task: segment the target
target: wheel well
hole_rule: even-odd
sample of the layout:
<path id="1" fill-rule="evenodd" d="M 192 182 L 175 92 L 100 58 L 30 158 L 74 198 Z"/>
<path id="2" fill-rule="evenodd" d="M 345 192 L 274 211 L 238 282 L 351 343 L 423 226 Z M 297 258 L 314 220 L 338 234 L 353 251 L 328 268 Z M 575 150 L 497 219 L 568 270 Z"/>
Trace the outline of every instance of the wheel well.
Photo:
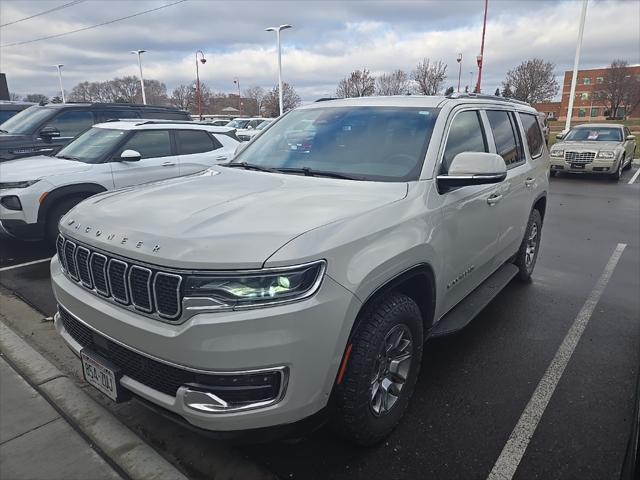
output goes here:
<path id="1" fill-rule="evenodd" d="M 351 337 L 354 334 L 366 312 L 376 304 L 379 299 L 392 292 L 399 292 L 409 297 L 416 302 L 421 312 L 424 327 L 425 337 L 432 325 L 435 308 L 435 302 L 436 294 L 434 276 L 431 268 L 428 264 L 423 264 L 412 268 L 395 277 L 379 288 L 366 300 L 361 308 L 351 333 Z"/>
<path id="2" fill-rule="evenodd" d="M 544 220 L 545 213 L 547 200 L 546 196 L 542 196 L 542 197 L 538 199 L 535 203 L 533 207 L 533 209 L 537 210 L 540 212 L 541 220 Z"/>
<path id="3" fill-rule="evenodd" d="M 46 222 L 52 209 L 61 201 L 71 198 L 77 198 L 84 199 L 107 190 L 99 184 L 79 184 L 56 189 L 50 192 L 43 200 L 38 211 L 38 222 L 42 224 Z"/>

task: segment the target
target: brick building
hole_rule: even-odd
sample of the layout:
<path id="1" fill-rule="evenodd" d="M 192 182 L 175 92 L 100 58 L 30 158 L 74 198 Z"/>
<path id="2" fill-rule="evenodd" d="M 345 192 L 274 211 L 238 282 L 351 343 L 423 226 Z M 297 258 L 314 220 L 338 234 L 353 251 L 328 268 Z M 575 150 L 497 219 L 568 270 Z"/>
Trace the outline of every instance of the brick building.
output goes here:
<path id="1" fill-rule="evenodd" d="M 589 120 L 594 121 L 603 120 L 610 116 L 607 103 L 599 97 L 598 92 L 602 89 L 606 74 L 607 68 L 579 70 L 578 74 L 572 116 L 572 120 L 583 121 Z M 565 121 L 568 110 L 569 100 L 571 87 L 572 71 L 565 71 L 562 87 L 561 102 L 546 102 L 532 105 L 539 111 L 545 113 L 551 118 Z M 640 106 L 631 112 L 624 112 L 623 108 L 619 109 L 618 116 L 622 116 L 626 113 L 628 118 L 640 118 Z M 629 67 L 632 76 L 640 82 L 640 64 Z"/>

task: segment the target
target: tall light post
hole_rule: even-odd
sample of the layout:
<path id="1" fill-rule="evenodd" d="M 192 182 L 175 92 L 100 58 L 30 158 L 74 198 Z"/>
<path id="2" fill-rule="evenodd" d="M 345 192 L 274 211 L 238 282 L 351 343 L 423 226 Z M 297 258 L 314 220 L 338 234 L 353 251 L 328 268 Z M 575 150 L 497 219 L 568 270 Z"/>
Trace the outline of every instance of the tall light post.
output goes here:
<path id="1" fill-rule="evenodd" d="M 461 77 L 462 57 L 462 53 L 458 53 L 457 58 L 456 60 L 459 66 L 459 71 L 458 82 L 457 91 L 459 94 L 460 90 Z"/>
<path id="2" fill-rule="evenodd" d="M 574 62 L 570 92 L 568 110 L 565 125 L 565 131 L 569 131 L 571 124 L 571 120 L 573 112 L 574 99 L 577 81 L 577 75 L 580 57 L 582 42 L 584 28 L 587 8 L 588 0 L 583 0 L 583 2 L 579 27 L 578 38 Z"/>
<path id="3" fill-rule="evenodd" d="M 62 82 L 61 68 L 65 65 L 63 64 L 56 64 L 58 65 L 54 65 L 57 69 L 59 82 L 61 94 L 62 102 L 63 104 L 66 103 L 65 95 Z"/>
<path id="4" fill-rule="evenodd" d="M 146 52 L 146 50 L 136 50 L 129 52 L 132 54 L 137 54 L 140 76 L 140 81 L 142 96 L 143 104 L 147 105 L 146 104 L 146 97 L 144 84 L 142 68 L 141 61 L 141 54 Z"/>
<path id="5" fill-rule="evenodd" d="M 483 25 L 481 47 L 480 53 L 477 57 L 478 69 L 478 79 L 476 89 L 476 93 L 481 93 L 481 87 L 482 69 L 484 50 L 485 36 L 488 5 L 488 0 L 485 0 L 484 16 Z"/>
<path id="6" fill-rule="evenodd" d="M 241 98 L 240 87 L 239 78 L 235 77 L 233 81 L 234 84 L 236 84 L 238 91 L 238 105 L 239 115 L 242 116 L 242 105 Z"/>
<path id="7" fill-rule="evenodd" d="M 195 52 L 196 76 L 196 92 L 198 103 L 198 112 L 199 120 L 202 121 L 201 91 L 199 76 L 199 61 L 203 64 L 207 62 L 203 52 L 199 50 Z M 201 58 L 199 60 L 198 55 L 200 54 Z"/>
<path id="8" fill-rule="evenodd" d="M 281 116 L 283 113 L 283 89 L 282 80 L 281 57 L 281 49 L 280 32 L 285 29 L 292 28 L 292 25 L 286 24 L 276 27 L 270 27 L 264 30 L 267 31 L 272 31 L 276 32 L 277 43 L 278 57 L 278 79 L 279 101 L 279 110 Z"/>

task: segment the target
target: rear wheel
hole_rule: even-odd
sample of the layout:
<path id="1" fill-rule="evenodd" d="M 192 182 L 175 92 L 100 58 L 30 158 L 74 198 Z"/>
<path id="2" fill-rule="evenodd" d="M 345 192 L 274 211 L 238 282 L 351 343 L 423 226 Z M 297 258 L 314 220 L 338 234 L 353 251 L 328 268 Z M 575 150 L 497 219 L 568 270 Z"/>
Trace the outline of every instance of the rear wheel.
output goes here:
<path id="1" fill-rule="evenodd" d="M 542 219 L 539 211 L 535 208 L 531 213 L 526 228 L 524 237 L 519 250 L 515 257 L 514 264 L 519 268 L 518 278 L 523 281 L 530 281 L 537 259 L 541 237 Z"/>
<path id="2" fill-rule="evenodd" d="M 84 199 L 84 197 L 69 197 L 61 200 L 52 207 L 47 217 L 45 228 L 45 240 L 51 244 L 55 244 L 59 232 L 58 225 L 62 217 L 70 210 Z"/>
<path id="3" fill-rule="evenodd" d="M 423 342 L 423 329 L 420 309 L 412 299 L 400 293 L 391 293 L 373 304 L 366 312 L 361 324 L 351 340 L 350 356 L 342 382 L 335 387 L 331 422 L 334 429 L 353 443 L 364 446 L 375 444 L 389 435 L 399 422 L 407 407 L 417 379 L 421 362 Z"/>

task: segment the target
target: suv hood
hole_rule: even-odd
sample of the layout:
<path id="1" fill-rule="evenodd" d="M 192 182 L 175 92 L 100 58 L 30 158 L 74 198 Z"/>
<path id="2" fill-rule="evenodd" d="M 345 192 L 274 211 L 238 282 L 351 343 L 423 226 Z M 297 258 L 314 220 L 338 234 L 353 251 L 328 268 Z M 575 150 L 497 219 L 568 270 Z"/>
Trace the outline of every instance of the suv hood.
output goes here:
<path id="1" fill-rule="evenodd" d="M 260 268 L 275 251 L 294 238 L 312 229 L 375 209 L 406 197 L 407 183 L 365 182 L 248 171 L 222 167 L 208 170 L 201 174 L 98 195 L 84 201 L 66 215 L 61 222 L 61 231 L 80 241 L 114 254 L 161 266 L 191 269 L 233 269 Z"/>
<path id="2" fill-rule="evenodd" d="M 4 162 L 0 164 L 0 181 L 5 182 L 9 182 L 41 179 L 55 175 L 81 172 L 90 169 L 92 165 L 81 162 L 62 159 L 46 156 L 37 156 L 22 159 L 18 159 Z"/>

